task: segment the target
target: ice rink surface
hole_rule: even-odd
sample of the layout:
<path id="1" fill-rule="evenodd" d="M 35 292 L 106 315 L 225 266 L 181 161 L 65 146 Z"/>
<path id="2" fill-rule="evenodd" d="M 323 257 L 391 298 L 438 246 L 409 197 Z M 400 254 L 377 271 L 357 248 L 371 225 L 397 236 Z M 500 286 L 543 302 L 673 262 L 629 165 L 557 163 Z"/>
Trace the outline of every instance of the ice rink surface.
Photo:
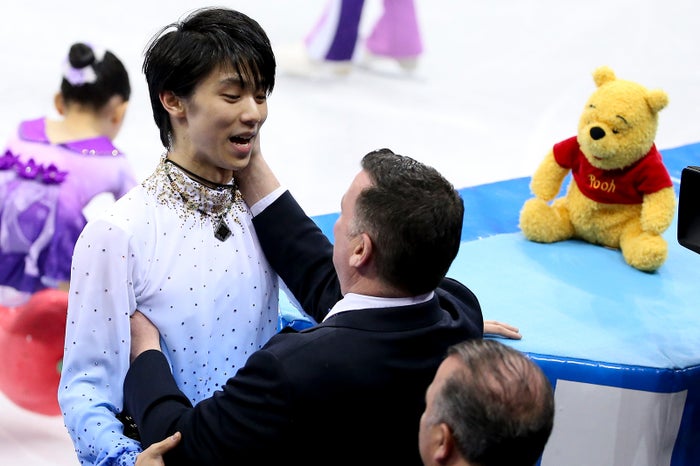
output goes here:
<path id="1" fill-rule="evenodd" d="M 269 102 L 270 116 L 262 131 L 265 156 L 311 216 L 337 211 L 342 194 L 358 170 L 360 157 L 370 150 L 385 146 L 438 168 L 459 188 L 531 175 L 552 144 L 575 134 L 579 114 L 594 85 L 591 74 L 598 65 L 610 65 L 620 78 L 636 81 L 650 88 L 661 88 L 669 94 L 671 104 L 661 112 L 656 144 L 662 150 L 700 141 L 700 29 L 697 25 L 700 4 L 691 0 L 558 1 L 554 0 L 416 0 L 425 51 L 414 73 L 404 73 L 393 63 L 365 63 L 360 45 L 357 65 L 348 75 L 340 76 L 325 72 L 309 77 L 290 76 L 281 69 Z M 131 76 L 133 92 L 126 122 L 115 144 L 129 155 L 141 179 L 151 173 L 163 151 L 151 114 L 145 81 L 141 72 L 144 46 L 157 30 L 195 8 L 213 4 L 196 1 L 147 2 L 130 0 L 92 2 L 84 1 L 12 0 L 4 3 L 6 17 L 0 30 L 0 55 L 4 63 L 0 87 L 0 135 L 10 135 L 20 120 L 53 114 L 53 95 L 59 88 L 61 63 L 71 42 L 92 41 L 109 48 L 124 61 Z M 0 464 L 69 466 L 78 464 L 60 417 L 44 417 L 15 407 L 0 394 Z M 322 11 L 325 0 L 247 0 L 221 3 L 251 15 L 267 30 L 276 51 L 301 41 Z M 368 0 L 360 31 L 367 32 L 381 9 L 381 0 Z"/>

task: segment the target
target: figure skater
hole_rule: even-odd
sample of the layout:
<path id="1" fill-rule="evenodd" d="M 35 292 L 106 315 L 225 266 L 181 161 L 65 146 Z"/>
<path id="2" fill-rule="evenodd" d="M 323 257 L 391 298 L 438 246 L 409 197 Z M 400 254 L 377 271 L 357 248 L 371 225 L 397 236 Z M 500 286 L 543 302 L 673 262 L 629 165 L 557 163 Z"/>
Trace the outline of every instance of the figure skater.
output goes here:
<path id="1" fill-rule="evenodd" d="M 123 64 L 112 52 L 84 43 L 75 43 L 71 47 L 63 65 L 60 89 L 54 101 L 60 119 L 45 117 L 22 121 L 0 157 L 0 305 L 11 306 L 22 305 L 35 292 L 47 288 L 67 289 L 71 274 L 71 259 L 75 243 L 86 222 L 83 210 L 99 193 L 110 193 L 118 199 L 137 183 L 127 157 L 112 143 L 122 126 L 131 91 L 128 74 Z"/>

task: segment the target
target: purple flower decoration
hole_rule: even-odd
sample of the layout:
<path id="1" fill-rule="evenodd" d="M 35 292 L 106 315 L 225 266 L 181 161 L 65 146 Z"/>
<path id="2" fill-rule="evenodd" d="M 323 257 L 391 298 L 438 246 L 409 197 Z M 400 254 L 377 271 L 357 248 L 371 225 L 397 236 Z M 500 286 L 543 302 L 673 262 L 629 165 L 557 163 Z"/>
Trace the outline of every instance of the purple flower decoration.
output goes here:
<path id="1" fill-rule="evenodd" d="M 12 168 L 18 160 L 19 156 L 16 156 L 9 151 L 11 150 L 6 150 L 3 156 L 0 157 L 0 170 L 6 170 Z"/>
<path id="2" fill-rule="evenodd" d="M 45 184 L 58 184 L 62 183 L 65 179 L 68 173 L 67 171 L 60 171 L 53 163 L 47 167 L 43 169 L 42 179 Z"/>
<path id="3" fill-rule="evenodd" d="M 12 154 L 10 150 L 7 150 L 0 158 L 0 170 L 5 170 L 14 168 L 19 177 L 28 180 L 35 180 L 47 184 L 61 184 L 67 177 L 69 171 L 60 171 L 56 165 L 52 163 L 47 167 L 41 164 L 37 164 L 35 160 L 31 158 L 25 163 L 21 162 L 18 156 Z"/>
<path id="4" fill-rule="evenodd" d="M 16 170 L 19 176 L 26 179 L 34 179 L 40 174 L 42 170 L 42 166 L 34 161 L 34 159 L 30 159 L 25 163 L 17 161 L 16 166 Z"/>

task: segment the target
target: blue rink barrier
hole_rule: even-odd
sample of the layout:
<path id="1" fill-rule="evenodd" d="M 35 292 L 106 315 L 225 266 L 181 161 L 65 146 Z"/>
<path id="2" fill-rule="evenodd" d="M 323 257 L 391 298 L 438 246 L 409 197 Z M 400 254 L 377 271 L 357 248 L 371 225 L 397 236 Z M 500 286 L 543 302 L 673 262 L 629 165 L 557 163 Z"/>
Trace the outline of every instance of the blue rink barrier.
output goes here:
<path id="1" fill-rule="evenodd" d="M 520 341 L 502 340 L 507 344 L 534 356 L 554 383 L 558 406 L 554 432 L 542 458 L 541 466 L 588 464 L 651 466 L 665 465 L 688 466 L 700 464 L 700 316 L 699 255 L 677 244 L 675 224 L 664 235 L 670 247 L 667 262 L 655 273 L 641 272 L 627 265 L 618 251 L 575 240 L 549 244 L 528 242 L 520 233 L 499 234 L 477 241 L 464 242 L 449 274 L 467 284 L 480 300 L 485 318 L 501 320 L 518 326 L 523 336 Z M 588 419 L 597 421 L 589 426 Z"/>
<path id="2" fill-rule="evenodd" d="M 591 387 L 607 387 L 623 400 L 626 394 L 647 393 L 661 394 L 661 398 L 680 394 L 682 403 L 676 403 L 675 410 L 672 402 L 663 404 L 663 399 L 652 406 L 644 405 L 653 413 L 645 417 L 643 409 L 634 406 L 634 396 L 618 404 L 628 408 L 623 412 L 610 410 L 606 420 L 597 424 L 583 422 L 566 427 L 566 432 L 556 437 L 555 431 L 539 464 L 594 464 L 629 465 L 648 464 L 689 466 L 700 464 L 700 391 L 698 384 L 700 377 L 700 366 L 685 368 L 670 369 L 630 366 L 527 353 L 541 367 L 552 383 L 556 393 L 558 381 L 576 381 L 578 385 L 587 384 Z M 612 426 L 616 431 L 620 426 L 618 418 L 631 416 L 638 425 L 638 430 L 623 441 L 611 446 L 618 452 L 619 459 L 612 454 L 603 457 L 595 442 L 591 442 L 588 430 L 592 428 Z M 585 389 L 580 391 L 578 398 L 579 407 L 589 411 L 589 400 Z M 565 406 L 557 405 L 557 417 L 562 417 L 561 412 L 570 408 L 571 400 L 564 400 Z M 653 415 L 661 413 L 660 417 L 673 418 L 670 427 Z M 653 436 L 664 437 L 659 440 L 649 439 Z M 595 457 L 588 456 L 590 451 L 595 451 Z M 657 422 L 643 423 L 650 418 Z M 554 428 L 558 428 L 558 418 Z M 636 457 L 637 461 L 629 461 Z"/>

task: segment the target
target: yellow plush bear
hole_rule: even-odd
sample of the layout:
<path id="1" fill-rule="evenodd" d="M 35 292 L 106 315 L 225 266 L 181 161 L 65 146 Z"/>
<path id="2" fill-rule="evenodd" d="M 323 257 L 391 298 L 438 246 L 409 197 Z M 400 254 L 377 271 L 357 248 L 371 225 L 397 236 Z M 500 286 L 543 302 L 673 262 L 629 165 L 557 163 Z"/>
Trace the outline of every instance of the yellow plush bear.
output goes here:
<path id="1" fill-rule="evenodd" d="M 577 135 L 554 145 L 535 172 L 530 183 L 530 188 L 535 197 L 526 201 L 520 212 L 519 226 L 526 238 L 534 242 L 550 243 L 573 238 L 621 250 L 624 260 L 634 268 L 648 272 L 656 271 L 667 259 L 668 246 L 661 234 L 670 226 L 674 216 L 676 199 L 671 178 L 654 143 L 658 122 L 658 112 L 668 105 L 668 95 L 662 90 L 650 90 L 634 82 L 618 79 L 609 67 L 604 66 L 596 69 L 592 75 L 597 88 L 588 100 L 579 121 Z M 573 176 L 565 194 L 555 200 L 568 173 Z"/>

